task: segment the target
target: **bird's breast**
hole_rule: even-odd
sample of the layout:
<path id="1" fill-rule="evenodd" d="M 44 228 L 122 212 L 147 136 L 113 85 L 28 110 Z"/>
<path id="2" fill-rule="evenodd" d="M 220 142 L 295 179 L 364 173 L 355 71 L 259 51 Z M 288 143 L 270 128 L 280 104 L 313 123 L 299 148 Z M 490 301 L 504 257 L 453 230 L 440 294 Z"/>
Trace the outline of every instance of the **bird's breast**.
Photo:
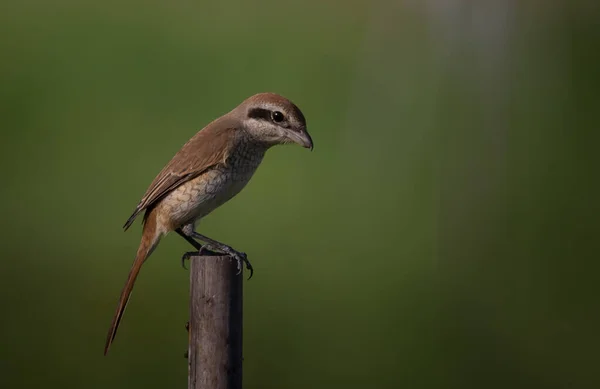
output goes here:
<path id="1" fill-rule="evenodd" d="M 191 180 L 179 186 L 163 199 L 161 203 L 170 219 L 173 228 L 177 228 L 190 222 L 205 216 L 240 192 L 246 186 L 261 162 L 265 152 L 245 154 L 240 153 L 232 155 L 224 165 L 219 165 L 208 170 Z"/>

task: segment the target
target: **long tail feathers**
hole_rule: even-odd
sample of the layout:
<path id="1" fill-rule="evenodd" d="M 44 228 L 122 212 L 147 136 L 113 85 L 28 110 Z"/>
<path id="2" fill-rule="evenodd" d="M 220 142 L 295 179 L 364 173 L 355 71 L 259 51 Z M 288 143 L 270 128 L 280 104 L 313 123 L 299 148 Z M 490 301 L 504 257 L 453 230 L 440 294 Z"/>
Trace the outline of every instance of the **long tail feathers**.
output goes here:
<path id="1" fill-rule="evenodd" d="M 114 317 L 109 330 L 103 355 L 107 354 L 114 339 L 119 325 L 130 297 L 132 291 L 137 277 L 143 264 L 157 245 L 160 238 L 156 233 L 156 223 L 154 218 L 150 218 L 144 226 L 141 242 L 126 282 L 122 290 Z"/>

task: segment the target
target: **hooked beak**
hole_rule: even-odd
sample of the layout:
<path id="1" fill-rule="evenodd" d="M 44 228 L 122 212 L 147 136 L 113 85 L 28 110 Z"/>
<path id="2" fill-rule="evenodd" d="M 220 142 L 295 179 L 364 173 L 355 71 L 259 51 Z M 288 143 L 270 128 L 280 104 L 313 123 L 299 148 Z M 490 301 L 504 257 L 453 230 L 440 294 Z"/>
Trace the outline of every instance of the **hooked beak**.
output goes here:
<path id="1" fill-rule="evenodd" d="M 304 130 L 301 132 L 296 132 L 290 131 L 288 135 L 289 138 L 295 143 L 305 148 L 307 148 L 311 150 L 312 151 L 314 147 L 313 142 L 311 137 L 308 133 L 308 132 Z"/>

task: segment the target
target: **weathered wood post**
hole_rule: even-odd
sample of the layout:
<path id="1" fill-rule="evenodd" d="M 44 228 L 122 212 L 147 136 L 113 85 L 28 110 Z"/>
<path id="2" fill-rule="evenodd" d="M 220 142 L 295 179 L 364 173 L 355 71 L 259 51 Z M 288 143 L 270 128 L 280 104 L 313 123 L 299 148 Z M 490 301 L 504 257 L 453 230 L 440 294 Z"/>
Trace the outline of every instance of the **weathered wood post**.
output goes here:
<path id="1" fill-rule="evenodd" d="M 242 389 L 242 317 L 243 295 L 243 275 L 238 273 L 236 261 L 228 256 L 207 256 L 193 257 L 190 262 L 190 310 L 188 364 L 188 389 Z"/>

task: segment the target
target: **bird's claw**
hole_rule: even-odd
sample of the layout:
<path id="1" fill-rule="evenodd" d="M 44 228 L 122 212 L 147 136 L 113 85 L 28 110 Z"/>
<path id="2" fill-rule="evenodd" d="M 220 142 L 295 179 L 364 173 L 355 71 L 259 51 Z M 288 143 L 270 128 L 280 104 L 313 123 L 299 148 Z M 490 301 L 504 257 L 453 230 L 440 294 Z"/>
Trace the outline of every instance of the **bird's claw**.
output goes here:
<path id="1" fill-rule="evenodd" d="M 224 252 L 237 261 L 237 269 L 238 271 L 236 275 L 239 275 L 242 271 L 242 261 L 246 265 L 246 269 L 250 271 L 250 276 L 249 274 L 248 281 L 253 275 L 253 268 L 251 264 L 247 258 L 247 255 L 243 252 L 239 252 L 235 250 L 228 246 L 223 247 Z"/>
<path id="2" fill-rule="evenodd" d="M 231 246 L 214 247 L 208 244 L 204 244 L 198 251 L 193 251 L 184 253 L 181 259 L 182 267 L 187 270 L 185 265 L 185 261 L 190 259 L 191 257 L 200 256 L 205 252 L 221 252 L 229 256 L 237 261 L 237 275 L 241 274 L 242 268 L 242 262 L 245 264 L 246 268 L 250 273 L 248 280 L 253 277 L 253 268 L 251 264 L 247 258 L 247 255 L 243 252 L 239 252 L 230 247 Z"/>
<path id="3" fill-rule="evenodd" d="M 245 253 L 243 253 L 243 260 L 246 266 L 246 268 L 250 273 L 248 280 L 253 276 L 253 268 L 247 257 Z M 238 269 L 241 267 L 239 261 L 238 262 Z"/>
<path id="4" fill-rule="evenodd" d="M 183 254 L 181 260 L 181 264 L 184 269 L 188 270 L 186 266 L 185 265 L 185 261 L 190 259 L 193 255 L 194 256 L 198 254 L 198 252 L 192 251 L 191 252 L 187 252 Z"/>

